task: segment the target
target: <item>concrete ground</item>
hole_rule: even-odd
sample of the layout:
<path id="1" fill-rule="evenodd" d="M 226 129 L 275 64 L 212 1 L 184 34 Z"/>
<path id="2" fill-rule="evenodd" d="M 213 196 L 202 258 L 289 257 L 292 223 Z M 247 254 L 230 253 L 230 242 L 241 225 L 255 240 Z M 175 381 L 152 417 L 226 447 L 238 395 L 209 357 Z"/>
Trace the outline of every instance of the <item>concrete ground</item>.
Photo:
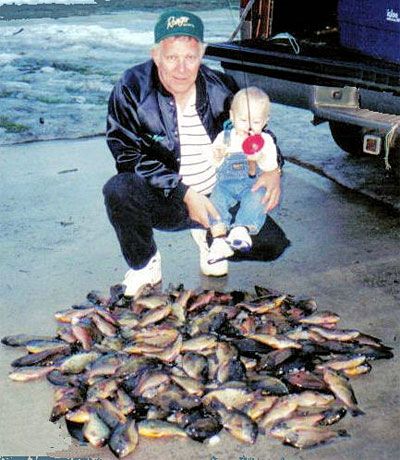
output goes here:
<path id="1" fill-rule="evenodd" d="M 226 291 L 237 289 L 253 291 L 254 285 L 266 286 L 289 294 L 314 296 L 320 308 L 332 310 L 341 315 L 341 328 L 355 328 L 380 338 L 394 349 L 395 357 L 390 360 L 372 362 L 373 371 L 352 381 L 360 406 L 367 414 L 362 417 L 345 416 L 338 427 L 348 430 L 351 438 L 311 450 L 299 451 L 261 435 L 253 446 L 245 445 L 224 433 L 220 443 L 212 447 L 190 441 L 171 440 L 155 441 L 141 439 L 132 459 L 156 459 L 237 460 L 244 457 L 262 460 L 326 459 L 343 460 L 392 460 L 399 457 L 400 441 L 398 428 L 400 420 L 399 344 L 400 269 L 399 258 L 399 214 L 391 208 L 378 207 L 375 202 L 353 193 L 313 173 L 288 163 L 285 169 L 282 204 L 272 215 L 291 241 L 291 245 L 280 258 L 272 262 L 231 262 L 228 278 L 213 280 L 200 275 L 197 250 L 187 231 L 179 234 L 156 233 L 162 257 L 163 285 L 183 283 L 188 288 L 213 288 Z M 126 269 L 113 231 L 106 217 L 101 194 L 102 185 L 114 172 L 112 159 L 102 137 L 88 140 L 47 142 L 0 147 L 0 166 L 2 173 L 0 200 L 0 337 L 20 333 L 54 335 L 56 326 L 53 312 L 84 300 L 91 289 L 105 290 L 121 280 Z M 95 449 L 70 439 L 63 422 L 53 424 L 48 421 L 52 406 L 52 386 L 46 381 L 15 383 L 7 378 L 11 363 L 22 352 L 1 345 L 0 374 L 0 456 L 49 456 L 53 458 L 114 458 L 107 448 Z"/>

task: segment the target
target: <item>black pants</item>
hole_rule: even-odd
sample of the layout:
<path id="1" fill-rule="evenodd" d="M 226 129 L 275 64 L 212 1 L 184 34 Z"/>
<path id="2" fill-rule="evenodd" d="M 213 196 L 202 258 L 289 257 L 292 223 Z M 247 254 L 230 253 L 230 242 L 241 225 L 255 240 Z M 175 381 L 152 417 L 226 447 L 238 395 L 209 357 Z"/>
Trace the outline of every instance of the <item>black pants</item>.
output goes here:
<path id="1" fill-rule="evenodd" d="M 148 185 L 146 181 L 139 176 L 131 173 L 122 173 L 114 176 L 105 184 L 103 191 L 108 217 L 116 232 L 121 248 L 122 253 L 126 261 L 131 268 L 142 268 L 156 252 L 156 246 L 153 235 L 153 229 L 168 231 L 177 231 L 200 226 L 189 218 L 186 205 L 180 200 L 171 197 L 165 198 L 162 192 Z"/>
<path id="2" fill-rule="evenodd" d="M 180 200 L 171 197 L 165 198 L 162 192 L 149 186 L 146 181 L 139 176 L 131 173 L 123 173 L 113 176 L 105 185 L 103 189 L 108 217 L 116 232 L 121 248 L 122 253 L 128 265 L 132 268 L 142 268 L 156 252 L 156 246 L 153 235 L 153 229 L 168 231 L 176 231 L 199 227 L 199 224 L 189 218 L 186 205 Z M 284 233 L 271 217 L 267 216 L 265 223 L 257 235 L 252 236 L 253 246 L 250 252 L 244 253 L 237 253 L 233 256 L 232 261 L 250 260 L 269 261 L 278 258 L 290 244 Z M 231 211 L 233 221 L 239 206 L 235 206 Z"/>

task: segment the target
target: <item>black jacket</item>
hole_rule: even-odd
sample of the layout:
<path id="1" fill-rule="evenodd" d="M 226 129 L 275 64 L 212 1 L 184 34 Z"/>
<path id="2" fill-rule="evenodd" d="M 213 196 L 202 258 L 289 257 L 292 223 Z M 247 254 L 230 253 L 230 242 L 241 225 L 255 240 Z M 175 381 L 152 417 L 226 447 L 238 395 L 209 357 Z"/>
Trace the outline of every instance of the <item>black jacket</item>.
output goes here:
<path id="1" fill-rule="evenodd" d="M 107 143 L 116 161 L 117 172 L 133 172 L 147 179 L 150 185 L 160 190 L 167 198 L 172 192 L 183 198 L 188 187 L 182 183 L 179 175 L 180 159 L 180 149 L 176 107 L 174 98 L 162 85 L 158 77 L 157 68 L 152 60 L 126 70 L 120 81 L 114 86 L 109 101 L 107 123 Z M 239 89 L 233 79 L 222 73 L 201 65 L 196 84 L 196 105 L 199 116 L 212 142 L 223 128 L 223 124 L 229 117 L 229 108 L 233 94 Z"/>

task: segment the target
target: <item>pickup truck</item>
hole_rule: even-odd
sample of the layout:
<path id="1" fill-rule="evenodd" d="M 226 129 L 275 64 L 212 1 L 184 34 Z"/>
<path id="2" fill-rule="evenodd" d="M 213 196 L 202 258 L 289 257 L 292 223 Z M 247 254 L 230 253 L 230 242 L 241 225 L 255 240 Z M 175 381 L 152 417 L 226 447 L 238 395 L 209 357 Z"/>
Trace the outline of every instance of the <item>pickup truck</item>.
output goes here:
<path id="1" fill-rule="evenodd" d="M 208 44 L 205 57 L 219 61 L 224 71 L 233 76 L 241 87 L 259 86 L 268 93 L 272 102 L 308 109 L 313 113 L 313 125 L 328 122 L 333 139 L 340 148 L 352 155 L 379 155 L 382 159 L 382 171 L 389 170 L 400 178 L 400 0 L 241 0 L 238 25 L 227 42 Z"/>

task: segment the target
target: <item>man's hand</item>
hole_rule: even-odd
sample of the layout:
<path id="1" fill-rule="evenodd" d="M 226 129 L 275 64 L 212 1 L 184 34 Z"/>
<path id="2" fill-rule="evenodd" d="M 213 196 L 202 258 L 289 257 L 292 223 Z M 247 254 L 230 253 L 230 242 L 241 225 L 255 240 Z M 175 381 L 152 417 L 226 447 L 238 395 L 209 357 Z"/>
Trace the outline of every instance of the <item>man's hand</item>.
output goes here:
<path id="1" fill-rule="evenodd" d="M 190 218 L 195 221 L 201 224 L 205 228 L 210 228 L 209 215 L 211 215 L 215 220 L 219 220 L 220 216 L 211 202 L 207 197 L 196 192 L 189 188 L 186 193 L 183 200 L 187 207 Z"/>
<path id="2" fill-rule="evenodd" d="M 261 187 L 266 187 L 266 192 L 264 197 L 261 202 L 261 203 L 265 205 L 265 213 L 267 213 L 274 209 L 278 205 L 279 201 L 281 192 L 281 174 L 279 169 L 275 169 L 277 170 L 263 172 L 251 189 L 253 193 Z"/>

